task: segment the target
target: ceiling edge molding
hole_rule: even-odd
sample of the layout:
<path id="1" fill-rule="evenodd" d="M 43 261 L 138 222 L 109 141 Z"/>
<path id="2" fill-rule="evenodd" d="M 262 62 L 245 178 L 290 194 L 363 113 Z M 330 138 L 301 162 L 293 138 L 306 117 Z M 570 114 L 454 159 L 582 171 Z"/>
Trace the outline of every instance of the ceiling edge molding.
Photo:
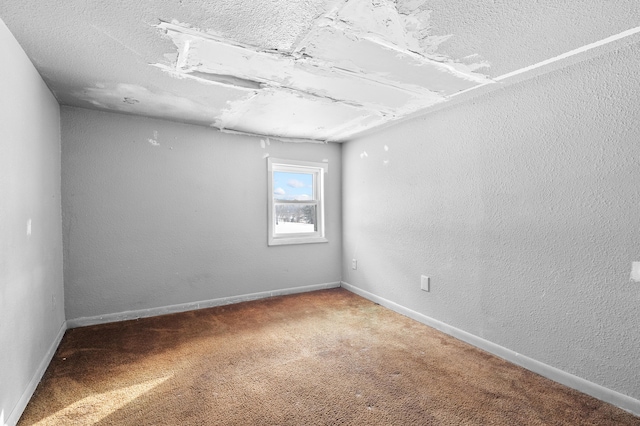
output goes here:
<path id="1" fill-rule="evenodd" d="M 346 142 L 370 135 L 393 126 L 446 109 L 453 107 L 501 89 L 551 73 L 606 54 L 640 42 L 640 27 L 636 27 L 595 42 L 591 43 L 529 66 L 495 77 L 491 82 L 478 85 L 451 95 L 443 102 L 434 105 L 425 109 L 395 120 L 390 121 L 351 136 Z"/>

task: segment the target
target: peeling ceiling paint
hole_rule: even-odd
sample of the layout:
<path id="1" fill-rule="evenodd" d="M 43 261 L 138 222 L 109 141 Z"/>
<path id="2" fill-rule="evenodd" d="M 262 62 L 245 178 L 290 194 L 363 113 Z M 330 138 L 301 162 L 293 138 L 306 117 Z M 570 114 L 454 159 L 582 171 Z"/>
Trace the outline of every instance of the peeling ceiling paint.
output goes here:
<path id="1" fill-rule="evenodd" d="M 184 120 L 195 120 L 203 124 L 209 123 L 212 117 L 220 114 L 226 102 L 211 103 L 197 102 L 171 93 L 158 90 L 152 91 L 142 86 L 131 84 L 99 84 L 94 87 L 88 88 L 75 92 L 74 96 L 100 109 L 139 115 L 146 115 L 151 105 L 153 109 L 153 115 L 158 118 Z M 230 92 L 229 96 L 234 95 Z"/>
<path id="2" fill-rule="evenodd" d="M 533 3 L 526 0 L 497 1 L 490 4 L 482 0 L 276 0 L 263 3 L 250 0 L 162 0 L 151 5 L 141 0 L 115 0 L 109 3 L 81 0 L 6 0 L 0 3 L 0 17 L 14 34 L 61 104 L 160 118 L 213 127 L 226 132 L 252 134 L 290 140 L 345 141 L 361 133 L 430 110 L 456 96 L 476 88 L 508 84 L 506 76 L 515 75 L 570 52 L 580 52 L 585 47 L 637 27 L 640 10 L 637 0 L 621 0 L 609 3 L 592 0 L 577 0 L 568 4 L 545 0 Z"/>
<path id="3" fill-rule="evenodd" d="M 264 135 L 333 141 L 340 141 L 369 128 L 444 101 L 448 95 L 492 81 L 474 70 L 482 66 L 467 65 L 432 53 L 445 38 L 429 38 L 429 12 L 421 9 L 424 0 L 407 1 L 401 8 L 391 0 L 350 0 L 339 2 L 326 13 L 317 18 L 306 33 L 287 51 L 265 49 L 225 39 L 214 33 L 193 29 L 187 24 L 176 22 L 161 22 L 158 26 L 174 43 L 176 50 L 175 60 L 169 65 L 158 63 L 153 65 L 175 77 L 194 79 L 213 86 L 225 86 L 250 91 L 246 96 L 229 101 L 226 108 L 212 120 L 214 127 Z"/>

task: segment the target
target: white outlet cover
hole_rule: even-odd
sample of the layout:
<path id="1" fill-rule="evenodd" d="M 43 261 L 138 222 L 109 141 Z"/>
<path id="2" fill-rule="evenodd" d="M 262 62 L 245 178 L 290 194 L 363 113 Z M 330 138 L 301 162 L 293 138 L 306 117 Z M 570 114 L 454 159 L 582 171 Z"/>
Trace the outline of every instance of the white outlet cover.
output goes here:
<path id="1" fill-rule="evenodd" d="M 428 276 L 422 275 L 421 276 L 421 289 L 428 292 L 430 291 L 430 279 Z"/>

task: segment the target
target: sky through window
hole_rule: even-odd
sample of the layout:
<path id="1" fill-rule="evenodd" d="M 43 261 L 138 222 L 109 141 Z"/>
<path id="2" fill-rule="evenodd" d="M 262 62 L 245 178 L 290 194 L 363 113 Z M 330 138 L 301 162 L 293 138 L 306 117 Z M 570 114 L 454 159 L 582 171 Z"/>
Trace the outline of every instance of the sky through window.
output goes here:
<path id="1" fill-rule="evenodd" d="M 313 200 L 313 174 L 309 173 L 303 173 L 281 172 L 277 171 L 273 173 L 273 178 L 274 198 L 277 200 Z"/>

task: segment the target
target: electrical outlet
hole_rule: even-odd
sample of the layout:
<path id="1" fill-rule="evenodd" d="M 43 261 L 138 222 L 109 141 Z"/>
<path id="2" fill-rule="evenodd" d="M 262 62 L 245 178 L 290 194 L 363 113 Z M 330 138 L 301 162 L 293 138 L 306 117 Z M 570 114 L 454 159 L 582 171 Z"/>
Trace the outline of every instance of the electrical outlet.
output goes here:
<path id="1" fill-rule="evenodd" d="M 430 279 L 428 276 L 422 275 L 421 276 L 421 289 L 424 291 L 429 292 L 430 290 Z"/>
<path id="2" fill-rule="evenodd" d="M 630 276 L 630 281 L 640 282 L 640 262 L 632 262 L 632 268 Z"/>
<path id="3" fill-rule="evenodd" d="M 353 270 L 357 270 L 357 261 L 356 259 L 352 259 L 352 268 Z"/>

